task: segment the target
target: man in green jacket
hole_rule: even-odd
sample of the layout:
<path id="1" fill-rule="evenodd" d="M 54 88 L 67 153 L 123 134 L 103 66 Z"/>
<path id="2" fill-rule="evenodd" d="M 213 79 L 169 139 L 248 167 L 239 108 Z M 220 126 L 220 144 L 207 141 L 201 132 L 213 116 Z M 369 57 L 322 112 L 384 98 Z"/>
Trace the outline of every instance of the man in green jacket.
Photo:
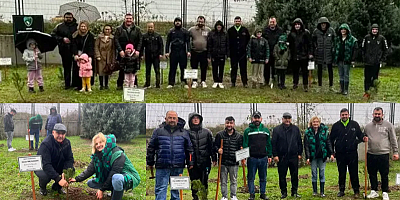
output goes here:
<path id="1" fill-rule="evenodd" d="M 40 133 L 42 129 L 43 123 L 43 121 L 41 115 L 37 114 L 39 115 L 34 116 L 29 119 L 29 131 L 30 135 L 34 135 L 35 141 L 35 148 L 36 152 L 38 150 L 39 136 Z M 30 150 L 33 150 L 33 141 L 34 140 L 30 141 Z"/>
<path id="2" fill-rule="evenodd" d="M 255 200 L 255 190 L 254 185 L 255 175 L 258 169 L 259 176 L 260 190 L 260 199 L 266 200 L 269 198 L 265 195 L 266 185 L 266 180 L 268 163 L 271 163 L 272 159 L 272 148 L 269 129 L 262 124 L 262 119 L 260 111 L 255 111 L 252 116 L 252 121 L 249 126 L 244 132 L 243 143 L 243 148 L 249 147 L 250 152 L 250 156 L 247 161 L 248 175 L 247 177 L 248 181 L 250 197 L 249 200 Z"/>

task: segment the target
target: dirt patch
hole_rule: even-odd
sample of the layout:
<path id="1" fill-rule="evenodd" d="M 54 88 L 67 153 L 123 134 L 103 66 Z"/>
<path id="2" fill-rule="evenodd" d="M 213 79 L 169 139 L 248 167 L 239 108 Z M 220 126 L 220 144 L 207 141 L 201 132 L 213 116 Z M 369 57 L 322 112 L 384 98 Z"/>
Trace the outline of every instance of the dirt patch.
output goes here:
<path id="1" fill-rule="evenodd" d="M 217 179 L 209 179 L 208 182 L 211 183 L 217 183 Z"/>
<path id="2" fill-rule="evenodd" d="M 303 174 L 305 175 L 301 175 L 297 178 L 302 179 L 308 179 L 309 177 L 309 175 L 307 174 Z M 287 177 L 286 180 L 288 182 L 292 179 L 289 177 Z"/>
<path id="3" fill-rule="evenodd" d="M 68 199 L 71 200 L 96 200 L 96 194 L 97 190 L 88 188 L 88 189 L 79 188 L 77 187 L 69 187 L 68 192 Z M 55 197 L 51 199 L 66 199 L 66 195 L 59 195 L 59 194 L 52 191 L 53 190 L 48 190 L 49 194 L 45 197 L 39 194 L 39 189 L 37 189 L 36 192 L 36 198 L 37 200 L 41 200 L 50 199 L 48 198 L 52 196 Z M 31 200 L 32 199 L 32 192 L 30 191 L 24 191 L 21 196 L 21 199 Z M 103 193 L 104 197 L 103 196 L 103 200 L 111 200 L 111 197 L 106 196 L 109 192 L 108 190 L 107 193 Z"/>
<path id="4" fill-rule="evenodd" d="M 238 193 L 248 193 L 248 187 L 241 186 L 243 187 L 238 187 L 237 190 Z M 257 185 L 255 185 L 255 193 L 259 193 L 259 186 Z"/>
<path id="5" fill-rule="evenodd" d="M 4 144 L 0 144 L 0 147 L 4 147 L 5 145 Z"/>
<path id="6" fill-rule="evenodd" d="M 400 191 L 400 186 L 398 185 L 389 185 L 388 193 L 389 191 L 389 193 L 393 191 Z M 333 185 L 335 186 L 328 186 L 327 188 L 330 190 L 336 190 L 338 191 L 339 189 L 338 185 Z M 364 182 L 363 182 L 361 183 L 360 184 L 360 191 L 362 191 L 362 193 L 365 189 Z M 382 190 L 381 189 L 381 183 L 382 182 L 378 181 L 378 191 Z M 348 183 L 348 179 L 346 182 L 346 190 L 350 189 Z M 368 192 L 371 190 L 371 186 L 369 184 L 367 188 Z"/>
<path id="7" fill-rule="evenodd" d="M 33 149 L 31 150 L 30 150 L 27 148 L 21 148 L 23 149 L 18 149 L 15 151 L 13 152 L 24 153 L 36 153 L 37 151 Z"/>
<path id="8" fill-rule="evenodd" d="M 88 162 L 78 161 L 80 160 L 75 160 L 74 163 L 74 167 L 77 168 L 84 168 L 88 166 L 90 164 Z"/>

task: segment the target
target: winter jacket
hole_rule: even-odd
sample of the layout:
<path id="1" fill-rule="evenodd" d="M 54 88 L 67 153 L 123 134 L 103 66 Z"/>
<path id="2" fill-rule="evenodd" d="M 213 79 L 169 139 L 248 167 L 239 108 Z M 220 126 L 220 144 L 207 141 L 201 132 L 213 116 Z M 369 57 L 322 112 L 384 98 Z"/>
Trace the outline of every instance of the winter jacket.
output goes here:
<path id="1" fill-rule="evenodd" d="M 337 62 L 342 61 L 346 64 L 349 64 L 356 59 L 358 45 L 357 43 L 357 39 L 353 36 L 351 35 L 351 31 L 348 25 L 347 24 L 343 24 L 339 27 L 339 31 L 336 38 L 335 45 L 335 54 L 334 63 L 339 63 Z M 343 30 L 341 29 L 346 29 L 348 33 L 346 38 L 344 41 L 342 40 L 342 36 L 340 30 Z M 343 60 L 340 60 L 339 55 L 341 53 L 345 54 Z M 341 47 L 342 43 L 343 42 L 344 42 L 345 48 L 344 47 L 344 52 L 341 52 Z"/>
<path id="2" fill-rule="evenodd" d="M 189 32 L 191 40 L 191 51 L 198 52 L 202 52 L 207 51 L 207 37 L 209 33 L 211 30 L 209 27 L 205 26 L 202 28 L 197 27 L 199 26 L 195 26 L 188 29 Z"/>
<path id="3" fill-rule="evenodd" d="M 362 50 L 364 62 L 367 65 L 373 66 L 374 65 L 379 65 L 381 61 L 382 62 L 385 62 L 388 50 L 388 45 L 386 40 L 384 36 L 380 35 L 378 31 L 378 34 L 373 36 L 372 31 L 371 33 L 365 36 L 362 43 Z"/>
<path id="4" fill-rule="evenodd" d="M 112 176 L 115 174 L 122 174 L 124 177 L 124 187 L 126 191 L 132 189 L 138 186 L 141 180 L 139 175 L 132 163 L 125 153 L 124 150 L 116 145 L 116 140 L 114 135 L 107 135 L 105 148 L 100 152 L 95 152 L 91 157 L 91 161 L 88 167 L 79 175 L 75 178 L 77 182 L 83 181 L 95 174 L 95 182 L 102 184 L 100 190 L 103 191 L 108 190 L 112 190 Z"/>
<path id="5" fill-rule="evenodd" d="M 155 167 L 160 169 L 167 168 L 184 168 L 186 163 L 187 166 L 193 166 L 195 158 L 193 155 L 193 149 L 189 134 L 184 128 L 186 121 L 179 117 L 178 125 L 173 129 L 167 124 L 160 125 L 160 128 L 155 129 L 148 145 L 147 152 L 147 158 L 146 156 L 147 165 L 152 166 L 155 164 Z M 153 158 L 156 157 L 156 160 Z"/>
<path id="6" fill-rule="evenodd" d="M 232 135 L 229 135 L 226 130 L 225 130 L 218 132 L 215 138 L 214 147 L 215 152 L 218 152 L 218 150 L 221 146 L 221 140 L 223 140 L 223 152 L 222 157 L 221 164 L 225 166 L 233 166 L 238 165 L 238 162 L 236 162 L 236 157 L 235 152 L 239 150 L 240 150 L 243 145 L 243 137 L 240 133 L 235 130 L 234 130 Z"/>
<path id="7" fill-rule="evenodd" d="M 267 156 L 271 158 L 272 156 L 272 146 L 270 136 L 270 130 L 261 123 L 257 128 L 253 123 L 250 123 L 248 128 L 245 129 L 243 137 L 243 148 L 245 148 L 249 147 L 250 153 L 250 157 L 258 158 L 262 158 Z"/>
<path id="8" fill-rule="evenodd" d="M 298 18 L 293 21 L 292 29 L 288 37 L 289 47 L 292 61 L 293 60 L 308 60 L 310 54 L 311 56 L 313 52 L 312 45 L 312 39 L 310 33 L 307 29 L 305 29 L 304 25 L 301 19 L 299 18 Z M 300 23 L 301 27 L 299 31 L 295 31 L 295 23 Z"/>
<path id="9" fill-rule="evenodd" d="M 92 63 L 92 59 L 88 57 L 89 56 L 85 53 L 83 53 L 79 58 L 81 59 L 76 63 L 78 63 L 79 71 L 79 77 L 92 77 L 93 75 L 92 66 L 91 61 Z"/>
<path id="10" fill-rule="evenodd" d="M 398 147 L 397 138 L 394 126 L 390 122 L 383 120 L 381 122 L 377 122 L 373 121 L 369 123 L 366 125 L 364 130 L 365 134 L 368 138 L 368 152 L 369 154 L 378 155 L 389 154 L 391 149 L 393 150 L 393 154 L 398 154 Z"/>
<path id="11" fill-rule="evenodd" d="M 269 59 L 269 53 L 270 55 L 268 42 L 265 38 L 261 37 L 259 39 L 256 35 L 256 33 L 254 33 L 254 34 L 251 38 L 247 46 L 247 57 L 252 59 L 252 63 L 265 63 L 265 60 Z"/>
<path id="12" fill-rule="evenodd" d="M 292 124 L 287 127 L 283 124 L 281 124 L 273 129 L 272 144 L 272 153 L 274 157 L 278 156 L 280 157 L 284 157 L 291 158 L 296 157 L 300 155 L 302 155 L 303 149 L 302 140 L 300 131 L 298 127 Z"/>
<path id="13" fill-rule="evenodd" d="M 169 34 L 168 32 L 167 39 L 165 49 L 165 53 L 172 53 L 185 52 L 190 52 L 190 35 L 188 31 L 184 28 L 182 27 L 178 29 L 176 28 L 174 28 L 170 29 Z"/>
<path id="14" fill-rule="evenodd" d="M 229 42 L 228 35 L 226 31 L 224 31 L 224 26 L 222 22 L 221 21 L 217 21 L 214 27 L 214 31 L 209 32 L 207 42 L 208 58 L 226 58 L 229 54 Z M 221 31 L 217 31 L 217 27 L 218 25 L 222 26 L 222 27 Z"/>
<path id="15" fill-rule="evenodd" d="M 26 43 L 27 47 L 28 48 L 24 50 L 22 58 L 26 63 L 27 69 L 29 71 L 40 70 L 42 67 L 41 60 L 43 57 L 43 56 L 38 48 L 34 49 L 33 49 L 29 46 L 31 43 L 35 43 L 36 44 L 35 40 L 31 39 L 29 39 Z"/>
<path id="16" fill-rule="evenodd" d="M 250 40 L 250 36 L 251 36 L 247 28 L 243 26 L 241 26 L 238 32 L 234 26 L 232 26 L 232 27 L 228 29 L 229 47 L 230 53 L 229 57 L 236 57 L 239 59 L 247 54 L 246 53 L 246 48 Z"/>
<path id="17" fill-rule="evenodd" d="M 14 128 L 13 115 L 9 113 L 7 113 L 4 117 L 3 121 L 4 125 L 4 128 L 5 132 L 13 132 L 14 130 Z"/>
<path id="18" fill-rule="evenodd" d="M 279 43 L 276 45 L 275 45 L 273 53 L 275 60 L 275 69 L 287 69 L 290 58 L 290 53 L 289 49 L 284 50 L 280 50 Z"/>
<path id="19" fill-rule="evenodd" d="M 284 34 L 282 28 L 277 25 L 276 24 L 275 29 L 271 29 L 271 27 L 269 26 L 265 27 L 264 31 L 263 29 L 263 34 L 262 34 L 264 38 L 268 41 L 270 51 L 272 51 L 277 43 L 278 43 L 278 40 L 281 35 Z M 271 58 L 273 54 L 271 52 L 270 56 Z"/>
<path id="20" fill-rule="evenodd" d="M 130 73 L 135 74 L 139 69 L 139 58 L 134 55 L 130 55 L 132 56 L 127 56 L 123 57 L 120 64 L 123 69 L 124 69 L 124 73 L 128 74 Z"/>
<path id="21" fill-rule="evenodd" d="M 188 118 L 189 124 L 190 129 L 188 130 L 192 145 L 194 150 L 195 164 L 200 168 L 204 168 L 208 167 L 211 168 L 211 160 L 216 163 L 216 152 L 215 154 L 213 147 L 214 149 L 213 139 L 211 131 L 205 128 L 202 128 L 202 124 L 203 118 L 202 116 L 196 113 L 191 113 Z M 194 116 L 198 116 L 200 119 L 200 124 L 196 126 L 196 125 L 192 124 L 192 120 Z"/>
<path id="22" fill-rule="evenodd" d="M 333 125 L 331 131 L 330 138 L 333 150 L 333 152 L 337 154 L 338 153 L 344 154 L 348 153 L 357 152 L 358 146 L 359 143 L 363 141 L 364 134 L 362 132 L 358 123 L 355 121 L 348 119 L 350 120 L 347 125 L 348 126 L 344 126 L 344 124 L 340 120 L 334 124 Z"/>
<path id="23" fill-rule="evenodd" d="M 58 123 L 62 123 L 62 119 L 60 114 L 58 114 L 55 106 L 51 107 L 49 116 L 47 117 L 46 126 L 45 124 L 45 129 L 51 131 L 53 130 L 55 124 Z M 53 110 L 54 108 L 55 112 L 56 113 L 52 113 L 51 110 Z"/>
<path id="24" fill-rule="evenodd" d="M 60 55 L 67 55 L 72 54 L 72 49 L 71 47 L 72 43 L 67 43 L 69 44 L 64 43 L 63 38 L 68 38 L 71 42 L 72 40 L 72 34 L 77 31 L 78 24 L 77 23 L 75 17 L 71 23 L 65 23 L 65 22 L 58 24 L 52 32 L 51 35 L 56 39 L 58 43 L 58 47 Z"/>
<path id="25" fill-rule="evenodd" d="M 160 55 L 163 55 L 164 50 L 164 46 L 163 41 L 161 35 L 155 32 L 153 33 L 146 33 L 143 35 L 142 44 L 142 49 L 144 49 L 145 57 L 148 59 L 159 58 Z M 140 51 L 143 52 L 143 50 Z"/>
<path id="26" fill-rule="evenodd" d="M 116 57 L 115 45 L 114 36 L 111 34 L 107 39 L 106 36 L 102 33 L 100 33 L 96 39 L 94 48 L 96 61 L 96 68 L 95 73 L 101 76 L 110 75 L 103 72 L 107 64 L 111 64 L 115 63 Z M 96 59 L 100 57 L 100 61 Z"/>
<path id="27" fill-rule="evenodd" d="M 29 119 L 29 129 L 32 130 L 40 130 L 40 131 L 42 130 L 43 122 L 41 115 L 37 114 L 39 115 L 34 116 Z"/>
<path id="28" fill-rule="evenodd" d="M 90 58 L 94 58 L 94 51 L 95 41 L 94 36 L 89 30 L 88 33 L 84 36 L 82 36 L 78 34 L 77 33 L 73 35 L 72 42 L 72 51 L 73 55 L 77 55 L 80 56 L 80 54 L 86 53 Z"/>
<path id="29" fill-rule="evenodd" d="M 313 51 L 314 59 L 316 64 L 332 64 L 333 60 L 335 33 L 334 29 L 330 27 L 330 23 L 328 19 L 326 17 L 322 17 L 318 20 L 318 24 L 317 27 L 314 31 L 312 36 L 313 46 Z M 321 26 L 322 22 L 327 24 L 325 31 L 322 30 Z"/>
<path id="30" fill-rule="evenodd" d="M 320 126 L 316 134 L 315 131 L 313 127 L 309 127 L 305 132 L 304 137 L 304 147 L 306 159 L 310 159 L 310 162 L 314 159 L 322 158 L 324 162 L 326 161 L 328 157 L 332 154 L 332 146 L 329 137 L 329 128 L 323 124 L 320 124 Z"/>
<path id="31" fill-rule="evenodd" d="M 56 141 L 53 136 L 47 136 L 42 142 L 40 146 L 37 155 L 42 155 L 42 162 L 43 170 L 49 178 L 54 180 L 57 184 L 61 180 L 61 176 L 63 172 L 63 169 L 74 168 L 73 163 L 74 165 L 74 159 L 71 147 L 71 143 L 66 137 L 62 143 Z"/>
<path id="32" fill-rule="evenodd" d="M 132 25 L 129 32 L 128 33 L 127 27 L 123 24 L 117 28 L 114 35 L 115 45 L 118 52 L 125 51 L 125 48 L 127 44 L 133 44 L 134 46 L 137 50 L 141 50 L 142 46 L 142 34 L 140 29 L 138 26 Z"/>

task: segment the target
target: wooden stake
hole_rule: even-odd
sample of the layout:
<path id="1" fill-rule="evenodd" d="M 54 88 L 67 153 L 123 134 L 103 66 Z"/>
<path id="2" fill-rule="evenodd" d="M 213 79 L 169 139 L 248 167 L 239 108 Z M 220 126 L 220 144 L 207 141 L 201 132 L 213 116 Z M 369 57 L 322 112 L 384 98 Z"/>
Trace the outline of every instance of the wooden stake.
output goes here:
<path id="1" fill-rule="evenodd" d="M 34 181 L 33 171 L 31 171 L 31 180 L 32 188 L 33 196 L 33 200 L 36 200 L 35 188 L 34 184 L 35 186 Z M 31 156 L 31 153 L 27 154 L 30 156 Z"/>
<path id="2" fill-rule="evenodd" d="M 217 184 L 216 193 L 215 200 L 219 200 L 218 199 L 219 185 L 221 172 L 221 168 L 222 154 L 220 154 L 219 159 L 218 174 L 217 180 Z M 221 139 L 221 141 L 220 148 L 223 149 L 223 139 Z"/>
<path id="3" fill-rule="evenodd" d="M 192 79 L 188 79 L 188 98 L 191 98 L 191 94 L 192 84 Z"/>
<path id="4" fill-rule="evenodd" d="M 183 200 L 183 190 L 180 190 L 180 200 Z M 178 175 L 181 176 L 182 176 L 182 174 Z"/>
<path id="5" fill-rule="evenodd" d="M 367 185 L 368 187 L 367 183 L 368 185 L 367 176 L 368 176 L 367 171 L 367 156 L 368 142 L 365 142 L 365 190 L 364 188 L 365 192 L 364 198 L 366 199 L 367 197 L 367 187 L 368 189 Z"/>
<path id="6" fill-rule="evenodd" d="M 28 136 L 29 150 L 31 149 L 31 144 L 30 135 L 29 122 L 29 118 L 27 118 L 28 126 L 28 130 L 27 128 L 28 132 L 27 130 Z"/>
<path id="7" fill-rule="evenodd" d="M 244 186 L 246 190 L 247 192 L 247 190 L 246 175 L 244 162 L 246 161 L 244 160 L 242 160 L 243 175 Z M 243 149 L 243 147 L 240 148 Z"/>

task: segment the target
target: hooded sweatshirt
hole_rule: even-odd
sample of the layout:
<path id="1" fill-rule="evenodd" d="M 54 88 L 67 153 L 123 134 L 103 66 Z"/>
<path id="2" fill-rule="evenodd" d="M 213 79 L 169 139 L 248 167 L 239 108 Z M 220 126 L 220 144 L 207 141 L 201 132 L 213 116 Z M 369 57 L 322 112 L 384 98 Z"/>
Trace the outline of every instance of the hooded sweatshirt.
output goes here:
<path id="1" fill-rule="evenodd" d="M 261 29 L 256 29 L 253 36 L 251 36 L 251 38 L 247 46 L 247 57 L 252 59 L 253 60 L 252 63 L 264 63 L 269 57 L 270 52 L 269 45 L 267 40 L 261 36 L 262 37 L 257 37 L 257 32 L 262 33 Z"/>
<path id="2" fill-rule="evenodd" d="M 228 56 L 229 54 L 229 44 L 228 35 L 224 29 L 224 25 L 223 24 L 220 20 L 215 23 L 214 30 L 209 33 L 208 36 L 207 42 L 208 58 L 224 58 Z M 217 31 L 217 26 L 222 26 L 221 31 Z"/>
<path id="3" fill-rule="evenodd" d="M 22 58 L 26 63 L 27 69 L 29 71 L 40 70 L 42 66 L 41 64 L 41 60 L 39 60 L 43 58 L 43 55 L 39 52 L 41 51 L 37 48 L 37 44 L 35 40 L 33 39 L 28 39 L 26 43 L 27 49 L 24 50 Z M 30 47 L 30 43 L 31 45 L 32 43 L 36 45 L 36 48 L 34 49 Z"/>
<path id="4" fill-rule="evenodd" d="M 43 121 L 41 115 L 38 114 L 38 115 L 31 117 L 29 121 L 29 129 L 34 130 L 42 130 Z"/>
<path id="5" fill-rule="evenodd" d="M 379 27 L 377 24 L 373 24 L 371 28 L 371 32 L 367 35 L 365 37 L 363 40 L 362 45 L 362 49 L 364 61 L 366 65 L 379 65 L 380 62 L 384 62 L 386 59 L 387 54 L 388 50 L 388 46 L 386 38 L 379 33 Z M 376 36 L 372 34 L 372 29 L 374 28 L 378 28 L 378 32 Z"/>
<path id="6" fill-rule="evenodd" d="M 333 60 L 334 54 L 333 55 L 334 49 L 335 31 L 330 27 L 330 23 L 328 19 L 326 17 L 322 17 L 318 20 L 318 24 L 317 27 L 314 31 L 312 36 L 313 42 L 313 49 L 314 53 L 315 61 L 318 64 L 332 64 Z M 325 30 L 322 30 L 321 25 L 322 23 L 326 23 L 327 25 Z"/>
<path id="7" fill-rule="evenodd" d="M 369 154 L 378 155 L 389 154 L 391 149 L 393 149 L 392 150 L 394 154 L 398 154 L 398 146 L 397 139 L 394 126 L 390 122 L 383 120 L 381 122 L 377 122 L 373 121 L 367 124 L 364 129 L 365 133 L 368 138 L 368 152 Z"/>
<path id="8" fill-rule="evenodd" d="M 79 58 L 81 59 L 78 62 L 79 72 L 79 76 L 82 77 L 92 77 L 93 74 L 91 62 L 92 62 L 92 59 L 85 53 L 83 53 Z"/>
<path id="9" fill-rule="evenodd" d="M 275 68 L 278 69 L 287 69 L 290 58 L 290 52 L 287 45 L 287 37 L 285 34 L 280 36 L 277 45 L 275 45 L 273 53 L 275 58 Z"/>
<path id="10" fill-rule="evenodd" d="M 335 43 L 335 55 L 334 62 L 337 63 L 342 60 L 345 64 L 349 64 L 356 59 L 357 51 L 358 46 L 357 43 L 357 39 L 353 36 L 352 36 L 350 28 L 347 23 L 343 23 L 339 28 Z M 347 36 L 345 40 L 343 42 L 341 32 L 342 28 L 347 30 Z"/>
<path id="11" fill-rule="evenodd" d="M 58 123 L 62 123 L 62 119 L 60 114 L 58 114 L 55 106 L 51 107 L 49 116 L 47 118 L 45 129 L 51 131 L 53 130 L 55 124 Z M 51 110 L 55 110 L 54 114 L 53 112 L 52 114 Z"/>
<path id="12" fill-rule="evenodd" d="M 190 52 L 190 34 L 187 29 L 186 29 L 181 26 L 177 27 L 177 26 L 169 30 L 167 37 L 165 49 L 165 53 L 183 53 Z M 182 20 L 178 17 L 174 19 L 174 23 Z"/>
<path id="13" fill-rule="evenodd" d="M 312 55 L 313 51 L 312 46 L 312 39 L 310 33 L 307 29 L 305 29 L 303 22 L 300 18 L 296 18 L 293 22 L 291 31 L 288 37 L 289 46 L 292 61 L 293 60 L 305 60 L 309 58 L 309 55 Z M 296 23 L 299 23 L 301 26 L 299 30 L 298 31 L 294 28 Z"/>

